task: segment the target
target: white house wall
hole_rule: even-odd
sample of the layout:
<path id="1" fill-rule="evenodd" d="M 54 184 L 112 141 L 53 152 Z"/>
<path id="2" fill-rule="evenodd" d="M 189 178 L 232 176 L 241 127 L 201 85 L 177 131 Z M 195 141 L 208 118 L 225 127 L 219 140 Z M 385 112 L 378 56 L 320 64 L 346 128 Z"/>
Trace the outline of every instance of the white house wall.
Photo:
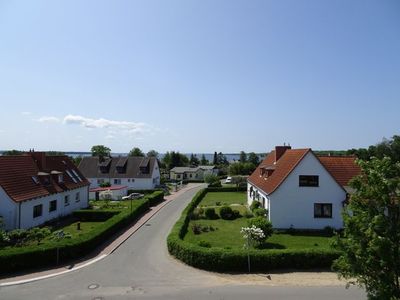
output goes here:
<path id="1" fill-rule="evenodd" d="M 301 229 L 322 229 L 326 226 L 330 226 L 336 228 L 342 228 L 343 225 L 341 213 L 342 209 L 342 202 L 346 197 L 346 193 L 321 164 L 317 158 L 309 152 L 275 192 L 269 195 L 270 199 L 270 220 L 275 228 L 289 228 L 291 227 Z M 314 218 L 314 203 L 332 203 L 332 218 Z M 319 187 L 299 187 L 299 175 L 319 175 Z"/>
<path id="2" fill-rule="evenodd" d="M 56 194 L 27 201 L 21 202 L 21 228 L 26 229 L 43 224 L 45 222 L 53 219 L 58 217 L 65 216 L 70 214 L 74 211 L 88 206 L 88 188 L 86 187 L 76 189 Z M 33 207 L 40 204 L 43 204 L 42 216 L 33 218 Z M 57 211 L 49 212 L 50 201 L 57 200 Z M 64 205 L 64 200 L 66 195 L 69 195 L 69 205 L 67 206 Z M 78 202 L 75 201 L 75 196 L 78 191 L 80 194 L 80 201 Z"/>
<path id="3" fill-rule="evenodd" d="M 108 182 L 112 185 L 119 185 L 126 186 L 130 189 L 145 190 L 149 189 L 153 189 L 160 184 L 160 172 L 158 164 L 159 163 L 155 163 L 153 168 L 152 177 L 150 178 L 112 178 L 108 177 L 98 178 L 88 178 L 90 185 L 91 189 L 100 187 L 98 180 L 102 180 L 104 183 Z M 115 179 L 120 180 L 120 183 L 116 184 L 114 182 Z"/>
<path id="4" fill-rule="evenodd" d="M 17 223 L 17 213 L 18 203 L 12 201 L 2 188 L 0 186 L 0 216 L 2 217 L 3 221 L 4 229 L 9 230 L 16 228 L 18 224 Z"/>

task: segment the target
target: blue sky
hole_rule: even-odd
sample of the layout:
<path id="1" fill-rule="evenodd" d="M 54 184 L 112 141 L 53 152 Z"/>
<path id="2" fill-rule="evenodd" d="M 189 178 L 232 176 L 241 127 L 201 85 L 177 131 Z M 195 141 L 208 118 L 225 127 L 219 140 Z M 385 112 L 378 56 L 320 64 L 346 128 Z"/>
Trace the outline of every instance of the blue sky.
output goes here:
<path id="1" fill-rule="evenodd" d="M 294 147 L 311 147 L 315 149 L 344 149 L 367 146 L 399 133 L 400 89 L 400 1 L 326 1 L 322 0 L 310 1 L 236 1 L 232 0 L 172 1 L 0 1 L 0 149 L 74 150 L 87 152 L 94 144 L 105 144 L 115 152 L 125 152 L 136 146 L 144 150 L 155 149 L 159 151 L 176 150 L 183 152 L 237 152 L 241 150 L 263 152 L 287 141 Z"/>

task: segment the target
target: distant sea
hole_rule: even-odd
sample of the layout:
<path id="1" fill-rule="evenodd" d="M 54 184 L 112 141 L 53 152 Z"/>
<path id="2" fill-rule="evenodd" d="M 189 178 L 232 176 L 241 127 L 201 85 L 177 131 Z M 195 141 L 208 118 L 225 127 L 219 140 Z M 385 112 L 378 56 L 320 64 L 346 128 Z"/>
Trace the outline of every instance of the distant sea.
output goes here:
<path id="1" fill-rule="evenodd" d="M 76 157 L 80 156 L 84 157 L 87 156 L 91 156 L 91 152 L 76 152 L 72 151 L 70 152 L 63 152 L 67 155 L 72 157 Z M 224 154 L 229 162 L 234 162 L 239 160 L 240 154 L 238 153 L 229 153 L 225 154 L 224 152 Z M 204 155 L 207 160 L 211 162 L 213 161 L 214 153 L 204 153 Z M 125 156 L 129 154 L 127 153 L 112 153 L 111 155 L 115 157 L 118 156 Z M 200 160 L 203 154 L 203 153 L 195 153 L 196 157 Z M 161 153 L 157 156 L 160 160 L 164 157 L 165 153 Z M 264 158 L 265 154 L 258 154 L 260 158 L 260 160 Z M 184 153 L 189 159 L 192 153 Z M 0 151 L 0 155 L 1 154 L 5 151 Z"/>

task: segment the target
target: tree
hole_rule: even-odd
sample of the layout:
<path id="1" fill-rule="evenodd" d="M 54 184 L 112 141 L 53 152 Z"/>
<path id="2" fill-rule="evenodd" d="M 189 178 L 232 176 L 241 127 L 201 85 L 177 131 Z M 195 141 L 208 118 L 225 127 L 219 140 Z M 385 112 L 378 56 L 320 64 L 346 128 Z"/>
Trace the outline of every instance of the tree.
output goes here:
<path id="1" fill-rule="evenodd" d="M 248 154 L 248 158 L 247 160 L 248 162 L 254 164 L 252 165 L 258 166 L 259 164 L 259 157 L 256 153 L 252 152 Z"/>
<path id="2" fill-rule="evenodd" d="M 147 157 L 155 157 L 157 158 L 159 154 L 156 150 L 151 150 L 147 152 Z"/>
<path id="3" fill-rule="evenodd" d="M 134 156 L 143 157 L 145 156 L 144 152 L 139 148 L 138 147 L 134 147 L 129 153 L 128 155 L 130 156 Z"/>
<path id="4" fill-rule="evenodd" d="M 46 154 L 48 156 L 64 156 L 65 154 L 65 152 L 59 151 L 47 151 Z"/>
<path id="5" fill-rule="evenodd" d="M 166 168 L 169 170 L 175 167 L 184 166 L 188 166 L 189 164 L 189 160 L 187 156 L 183 154 L 178 153 L 180 152 L 170 151 L 172 152 L 167 152 L 164 156 L 162 160 L 163 164 L 165 164 Z"/>
<path id="6" fill-rule="evenodd" d="M 80 166 L 79 165 L 83 158 L 82 156 L 78 156 L 74 157 L 70 156 L 69 158 L 71 159 L 76 166 Z"/>
<path id="7" fill-rule="evenodd" d="M 247 161 L 247 154 L 243 151 L 241 151 L 240 154 L 239 161 L 242 163 L 246 163 Z"/>
<path id="8" fill-rule="evenodd" d="M 256 165 L 253 165 L 255 164 L 249 162 L 245 163 L 237 162 L 235 162 L 229 165 L 229 174 L 232 175 L 249 175 L 256 169 Z"/>
<path id="9" fill-rule="evenodd" d="M 225 155 L 224 156 L 222 152 L 219 152 L 217 155 L 217 165 L 229 165 L 229 163 Z"/>
<path id="10" fill-rule="evenodd" d="M 93 156 L 99 156 L 100 158 L 109 157 L 111 154 L 111 149 L 103 145 L 96 145 L 91 148 L 92 157 Z"/>
<path id="11" fill-rule="evenodd" d="M 355 278 L 358 285 L 365 287 L 369 299 L 400 299 L 400 199 L 400 163 L 393 163 L 390 158 L 386 157 L 381 160 L 373 157 L 370 161 L 357 160 L 362 169 L 362 174 L 353 180 L 351 185 L 355 190 L 343 214 L 344 224 L 343 238 L 337 238 L 334 246 L 343 253 L 334 263 L 334 269 L 339 272 L 340 276 L 346 279 Z"/>
<path id="12" fill-rule="evenodd" d="M 204 154 L 202 154 L 200 162 L 201 165 L 208 165 L 209 163 L 209 162 L 206 158 Z"/>
<path id="13" fill-rule="evenodd" d="M 193 166 L 197 166 L 201 163 L 200 162 L 196 155 L 192 153 L 190 157 L 189 163 L 191 163 L 189 164 Z"/>
<path id="14" fill-rule="evenodd" d="M 217 152 L 214 152 L 213 161 L 213 165 L 218 165 L 218 156 Z"/>
<path id="15" fill-rule="evenodd" d="M 3 154 L 3 156 L 18 155 L 22 155 L 23 153 L 23 151 L 16 150 L 14 149 L 15 150 L 10 150 L 3 152 L 2 156 Z"/>

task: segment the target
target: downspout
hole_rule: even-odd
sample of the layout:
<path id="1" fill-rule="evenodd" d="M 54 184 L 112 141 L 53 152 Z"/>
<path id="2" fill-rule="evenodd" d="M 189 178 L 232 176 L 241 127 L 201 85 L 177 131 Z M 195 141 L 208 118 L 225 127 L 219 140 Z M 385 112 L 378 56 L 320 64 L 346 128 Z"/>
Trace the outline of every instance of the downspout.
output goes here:
<path id="1" fill-rule="evenodd" d="M 22 202 L 19 202 L 19 206 L 18 219 L 18 229 L 21 229 L 21 206 Z"/>

